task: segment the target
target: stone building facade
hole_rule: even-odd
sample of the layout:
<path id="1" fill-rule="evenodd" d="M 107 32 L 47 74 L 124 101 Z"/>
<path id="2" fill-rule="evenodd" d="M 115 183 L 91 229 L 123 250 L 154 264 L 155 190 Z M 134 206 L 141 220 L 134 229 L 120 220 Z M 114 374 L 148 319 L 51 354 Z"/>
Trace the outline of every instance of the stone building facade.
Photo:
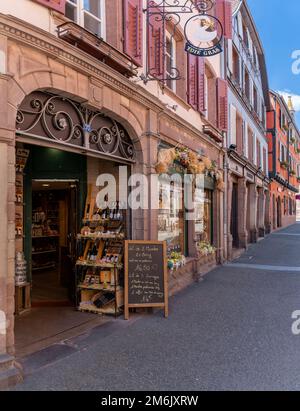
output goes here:
<path id="1" fill-rule="evenodd" d="M 263 49 L 249 9 L 245 1 L 233 20 L 233 40 L 227 40 L 227 72 L 229 88 L 228 97 L 228 105 L 229 127 L 227 143 L 227 174 L 228 180 L 226 226 L 228 255 L 229 259 L 235 256 L 237 250 L 246 248 L 248 244 L 256 241 L 270 231 L 269 204 L 270 198 L 269 194 L 268 163 L 268 146 L 266 138 L 266 111 L 269 107 L 268 83 Z"/>
<path id="2" fill-rule="evenodd" d="M 143 82 L 140 76 L 145 73 L 145 62 L 149 57 L 146 41 L 147 26 L 143 9 L 147 3 L 140 0 L 131 0 L 125 3 L 118 0 L 92 0 L 88 11 L 80 0 L 76 10 L 73 2 L 66 0 L 13 0 L 0 5 L 0 180 L 1 194 L 0 219 L 1 223 L 0 244 L 1 265 L 0 270 L 0 310 L 5 326 L 0 327 L 0 379 L 2 386 L 21 377 L 14 359 L 15 267 L 16 252 L 24 250 L 26 237 L 16 238 L 16 149 L 24 145 L 46 147 L 79 154 L 87 158 L 87 180 L 93 184 L 96 174 L 101 171 L 101 165 L 94 165 L 97 159 L 128 165 L 132 173 L 142 173 L 149 181 L 155 172 L 160 148 L 179 147 L 196 153 L 209 160 L 223 177 L 224 159 L 223 137 L 226 133 L 227 87 L 224 79 L 223 54 L 201 61 L 201 67 L 183 52 L 184 45 L 182 27 L 178 27 L 173 38 L 169 56 L 186 75 L 182 75 L 180 80 L 161 81 L 159 72 L 161 68 L 154 63 L 155 76 L 148 82 Z M 114 156 L 93 147 L 89 139 L 74 143 L 74 129 L 71 140 L 52 138 L 47 127 L 40 127 L 41 135 L 37 135 L 32 126 L 24 127 L 24 112 L 39 111 L 41 102 L 48 98 L 54 98 L 75 107 L 77 111 L 88 110 L 104 116 L 117 124 L 130 139 L 130 145 L 135 154 L 134 162 L 127 155 Z M 184 232 L 185 253 L 188 264 L 181 270 L 170 272 L 171 294 L 195 279 L 195 274 L 202 274 L 225 259 L 223 218 L 224 192 L 218 188 L 213 178 L 208 178 L 206 189 L 210 230 L 206 238 L 216 249 L 216 255 L 213 260 L 200 262 L 195 249 L 195 224 L 189 223 Z M 131 235 L 132 239 L 156 240 L 160 238 L 158 225 L 159 210 L 147 210 L 132 211 Z M 57 134 L 66 130 L 69 121 L 60 117 L 56 123 Z M 158 56 L 165 71 L 169 67 L 163 56 Z M 86 124 L 81 124 L 85 138 L 90 131 Z M 260 181 L 263 190 L 262 176 L 255 181 Z M 217 1 L 218 5 L 224 6 L 223 1 Z M 162 33 L 163 42 L 168 34 Z M 157 58 L 158 49 L 153 53 Z"/>

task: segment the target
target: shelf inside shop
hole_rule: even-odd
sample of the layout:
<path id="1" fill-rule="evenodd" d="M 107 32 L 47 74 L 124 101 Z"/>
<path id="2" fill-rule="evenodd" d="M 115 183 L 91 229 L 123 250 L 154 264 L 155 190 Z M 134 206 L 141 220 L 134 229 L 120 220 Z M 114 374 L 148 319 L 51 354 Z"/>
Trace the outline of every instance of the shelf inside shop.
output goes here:
<path id="1" fill-rule="evenodd" d="M 99 268 L 109 268 L 114 269 L 112 268 L 121 269 L 123 268 L 123 264 L 104 263 L 97 263 L 82 261 L 77 261 L 76 265 L 79 266 L 85 266 Z"/>
<path id="2" fill-rule="evenodd" d="M 58 251 L 55 249 L 51 250 L 37 251 L 32 252 L 32 255 L 38 255 L 51 253 L 55 253 Z"/>
<path id="3" fill-rule="evenodd" d="M 98 291 L 97 290 L 105 292 L 105 291 L 110 292 L 118 291 L 122 291 L 123 289 L 122 287 L 118 285 L 119 286 L 110 285 L 105 288 L 104 289 L 104 285 L 102 284 L 89 285 L 79 284 L 77 287 L 79 288 L 77 289 L 94 290 Z"/>
<path id="4" fill-rule="evenodd" d="M 34 267 L 33 266 L 32 271 L 36 271 L 45 270 L 54 269 L 56 268 L 56 264 L 54 262 L 53 264 L 49 265 L 51 264 L 47 265 Z"/>

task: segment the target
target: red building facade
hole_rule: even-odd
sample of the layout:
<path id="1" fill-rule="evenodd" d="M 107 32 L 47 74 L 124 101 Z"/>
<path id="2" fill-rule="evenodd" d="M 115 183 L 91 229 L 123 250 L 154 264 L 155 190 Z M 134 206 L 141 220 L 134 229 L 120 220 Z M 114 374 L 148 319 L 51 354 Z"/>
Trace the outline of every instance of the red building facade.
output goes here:
<path id="1" fill-rule="evenodd" d="M 296 219 L 296 195 L 299 190 L 300 174 L 299 163 L 300 159 L 299 155 L 300 151 L 300 134 L 295 122 L 293 105 L 290 97 L 288 105 L 284 100 L 284 98 L 275 92 L 270 91 L 271 109 L 267 114 L 267 133 L 269 152 L 269 166 L 271 182 L 270 187 L 271 195 L 270 212 L 272 231 L 289 225 L 295 223 Z"/>

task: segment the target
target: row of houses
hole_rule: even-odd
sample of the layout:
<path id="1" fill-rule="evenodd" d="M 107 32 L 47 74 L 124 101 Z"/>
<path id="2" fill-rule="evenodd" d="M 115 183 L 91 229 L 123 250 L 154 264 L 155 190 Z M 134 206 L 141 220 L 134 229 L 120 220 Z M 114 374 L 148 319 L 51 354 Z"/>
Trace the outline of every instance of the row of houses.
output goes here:
<path id="1" fill-rule="evenodd" d="M 184 207 L 177 206 L 169 210 L 140 209 L 131 211 L 127 219 L 127 237 L 140 240 L 165 240 L 168 246 L 170 295 L 215 266 L 233 258 L 248 246 L 274 230 L 292 223 L 296 220 L 296 199 L 300 178 L 300 136 L 291 99 L 287 104 L 279 94 L 269 89 L 264 50 L 254 21 L 246 1 L 217 0 L 213 2 L 186 1 L 184 7 L 169 10 L 164 7 L 176 7 L 161 0 L 11 0 L 0 4 L 0 191 L 0 257 L 0 309 L 5 319 L 5 331 L 0 332 L 1 361 L 11 370 L 11 380 L 18 375 L 17 367 L 14 374 L 15 330 L 15 257 L 24 253 L 28 268 L 28 282 L 32 288 L 34 271 L 39 268 L 33 256 L 44 247 L 41 243 L 36 245 L 32 236 L 32 217 L 34 210 L 35 192 L 50 191 L 53 180 L 61 192 L 77 185 L 77 208 L 70 212 L 82 219 L 87 196 L 96 197 L 96 177 L 104 172 L 113 174 L 121 186 L 116 166 L 127 167 L 128 174 L 143 173 L 149 182 L 158 171 L 159 163 L 164 162 L 163 173 L 187 173 L 186 159 L 198 159 L 204 173 L 204 203 L 199 211 L 199 221 L 185 221 Z M 202 11 L 203 3 L 212 4 L 205 14 L 219 21 L 222 27 L 221 52 L 204 58 L 186 52 L 186 25 L 189 19 Z M 175 201 L 184 201 L 184 186 L 172 190 L 174 203 L 176 189 L 182 193 Z M 60 249 L 68 248 L 67 238 L 60 237 Z M 22 156 L 28 156 L 26 168 L 22 167 Z M 185 264 L 177 264 L 180 256 L 184 257 Z M 71 225 L 75 237 L 75 224 Z"/>

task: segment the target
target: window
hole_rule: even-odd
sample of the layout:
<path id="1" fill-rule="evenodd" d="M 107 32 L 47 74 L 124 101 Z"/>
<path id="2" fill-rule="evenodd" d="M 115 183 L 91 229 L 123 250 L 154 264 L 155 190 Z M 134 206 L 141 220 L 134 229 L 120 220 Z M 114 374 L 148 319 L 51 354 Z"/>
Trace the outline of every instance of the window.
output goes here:
<path id="1" fill-rule="evenodd" d="M 92 33 L 100 37 L 105 37 L 105 6 L 104 8 L 105 0 L 66 0 L 66 16 Z"/>
<path id="2" fill-rule="evenodd" d="M 245 94 L 249 102 L 250 102 L 251 97 L 250 96 L 250 78 L 249 73 L 247 69 L 245 69 L 245 89 L 244 87 Z"/>
<path id="3" fill-rule="evenodd" d="M 173 253 L 185 254 L 185 236 L 184 209 L 184 201 L 183 180 L 179 174 L 177 174 L 173 181 L 171 178 L 161 178 L 160 183 L 159 200 L 158 227 L 158 241 L 166 241 L 167 245 L 168 256 L 171 257 Z"/>
<path id="4" fill-rule="evenodd" d="M 258 115 L 258 95 L 256 87 L 254 85 L 253 94 L 254 92 L 253 97 L 253 106 L 254 110 Z"/>
<path id="5" fill-rule="evenodd" d="M 167 32 L 166 37 L 166 65 L 167 85 L 168 87 L 175 92 L 176 90 L 176 81 L 171 79 L 173 78 L 175 73 L 174 73 L 176 65 L 176 42 L 169 32 Z"/>
<path id="6" fill-rule="evenodd" d="M 197 199 L 196 204 L 196 208 L 195 213 L 196 211 L 195 234 L 197 239 L 201 242 L 207 243 L 213 245 L 213 218 L 212 220 L 213 212 L 213 191 L 205 189 L 203 194 L 202 194 L 201 198 Z"/>
<path id="7" fill-rule="evenodd" d="M 243 21 L 243 35 L 244 43 L 247 48 L 249 48 L 249 42 L 247 29 L 245 24 L 244 23 Z"/>

